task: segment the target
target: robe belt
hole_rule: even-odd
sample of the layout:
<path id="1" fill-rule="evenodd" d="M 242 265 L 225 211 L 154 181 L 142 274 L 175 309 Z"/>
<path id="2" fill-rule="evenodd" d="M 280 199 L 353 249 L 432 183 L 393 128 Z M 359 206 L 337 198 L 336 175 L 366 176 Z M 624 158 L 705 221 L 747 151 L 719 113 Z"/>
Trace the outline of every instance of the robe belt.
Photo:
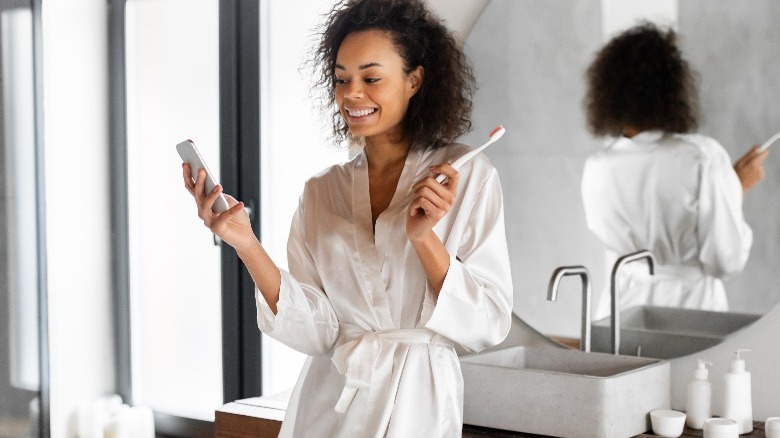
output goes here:
<path id="1" fill-rule="evenodd" d="M 426 328 L 410 329 L 392 329 L 376 331 L 369 331 L 348 323 L 339 323 L 339 337 L 348 340 L 336 348 L 331 359 L 340 374 L 345 375 L 346 379 L 345 385 L 340 397 L 334 408 L 336 412 L 343 414 L 347 411 L 356 394 L 358 389 L 366 389 L 371 387 L 375 365 L 380 354 L 382 341 L 401 343 L 415 343 L 454 346 L 452 341 Z"/>

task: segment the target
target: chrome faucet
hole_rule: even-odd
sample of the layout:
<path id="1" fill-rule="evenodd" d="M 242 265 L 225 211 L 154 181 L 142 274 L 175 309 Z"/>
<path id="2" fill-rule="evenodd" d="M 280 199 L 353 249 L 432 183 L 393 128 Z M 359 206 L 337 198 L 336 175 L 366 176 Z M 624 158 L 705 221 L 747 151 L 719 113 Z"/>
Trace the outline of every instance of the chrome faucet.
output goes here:
<path id="1" fill-rule="evenodd" d="M 561 280 L 564 276 L 575 275 L 579 275 L 582 280 L 582 303 L 581 334 L 580 349 L 585 352 L 589 352 L 591 348 L 591 297 L 592 293 L 588 269 L 583 266 L 565 266 L 555 269 L 550 280 L 548 288 L 548 301 L 557 301 L 558 288 Z"/>
<path id="2" fill-rule="evenodd" d="M 648 266 L 650 275 L 654 275 L 654 267 L 656 262 L 652 253 L 648 250 L 641 250 L 636 252 L 625 255 L 617 259 L 613 267 L 611 275 L 610 291 L 611 295 L 611 315 L 610 319 L 612 334 L 612 352 L 615 356 L 619 354 L 620 336 L 620 309 L 616 281 L 620 270 L 627 264 L 637 260 L 647 259 Z"/>

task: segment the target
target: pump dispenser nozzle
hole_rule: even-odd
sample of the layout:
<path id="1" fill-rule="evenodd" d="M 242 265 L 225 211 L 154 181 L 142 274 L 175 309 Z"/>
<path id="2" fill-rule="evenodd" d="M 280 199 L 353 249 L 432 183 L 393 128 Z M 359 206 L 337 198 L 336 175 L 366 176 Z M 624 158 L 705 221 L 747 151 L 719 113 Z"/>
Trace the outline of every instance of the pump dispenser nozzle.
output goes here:
<path id="1" fill-rule="evenodd" d="M 745 361 L 741 358 L 742 353 L 747 352 L 751 352 L 751 349 L 739 349 L 735 351 L 735 352 L 730 362 L 730 366 L 731 372 L 742 373 L 740 372 L 745 372 Z"/>
<path id="2" fill-rule="evenodd" d="M 698 380 L 706 380 L 708 377 L 708 370 L 707 366 L 713 366 L 712 362 L 701 359 L 697 359 L 698 363 L 698 366 L 694 373 L 694 378 Z"/>

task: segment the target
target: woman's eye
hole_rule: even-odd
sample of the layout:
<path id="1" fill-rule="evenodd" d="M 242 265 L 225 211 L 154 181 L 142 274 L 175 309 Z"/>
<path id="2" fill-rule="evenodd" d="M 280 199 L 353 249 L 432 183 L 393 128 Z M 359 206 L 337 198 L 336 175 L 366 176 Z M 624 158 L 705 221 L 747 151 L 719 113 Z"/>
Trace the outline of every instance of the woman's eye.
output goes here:
<path id="1" fill-rule="evenodd" d="M 346 83 L 346 80 L 337 78 L 335 78 L 335 84 L 338 85 L 342 85 Z"/>
<path id="2" fill-rule="evenodd" d="M 380 78 L 366 78 L 365 81 L 366 83 L 371 84 L 376 83 L 376 82 L 380 81 Z"/>

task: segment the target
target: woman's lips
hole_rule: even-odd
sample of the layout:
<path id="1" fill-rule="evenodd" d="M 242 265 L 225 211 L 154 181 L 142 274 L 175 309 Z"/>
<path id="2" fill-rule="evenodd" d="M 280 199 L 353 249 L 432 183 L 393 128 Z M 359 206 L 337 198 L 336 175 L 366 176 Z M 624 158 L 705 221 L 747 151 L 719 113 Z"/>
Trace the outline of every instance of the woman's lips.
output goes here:
<path id="1" fill-rule="evenodd" d="M 366 121 L 379 111 L 377 108 L 345 108 L 345 111 L 348 117 L 349 123 L 360 123 Z"/>

